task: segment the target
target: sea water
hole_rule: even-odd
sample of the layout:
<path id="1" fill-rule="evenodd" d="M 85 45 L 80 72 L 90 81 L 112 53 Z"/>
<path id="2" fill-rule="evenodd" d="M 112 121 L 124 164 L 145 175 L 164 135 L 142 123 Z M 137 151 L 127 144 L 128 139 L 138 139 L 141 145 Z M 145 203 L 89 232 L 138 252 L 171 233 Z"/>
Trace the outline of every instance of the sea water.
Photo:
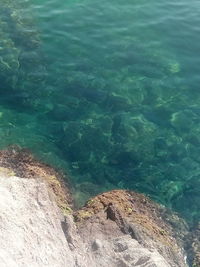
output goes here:
<path id="1" fill-rule="evenodd" d="M 86 0 L 12 0 L 1 0 L 0 19 L 0 147 L 4 148 L 13 144 L 28 148 L 42 160 L 69 173 L 76 201 L 80 204 L 97 193 L 115 188 L 135 190 L 147 194 L 153 199 L 179 212 L 191 223 L 200 219 L 200 15 L 200 2 L 196 0 L 187 1 L 141 0 L 112 0 L 108 1 Z"/>

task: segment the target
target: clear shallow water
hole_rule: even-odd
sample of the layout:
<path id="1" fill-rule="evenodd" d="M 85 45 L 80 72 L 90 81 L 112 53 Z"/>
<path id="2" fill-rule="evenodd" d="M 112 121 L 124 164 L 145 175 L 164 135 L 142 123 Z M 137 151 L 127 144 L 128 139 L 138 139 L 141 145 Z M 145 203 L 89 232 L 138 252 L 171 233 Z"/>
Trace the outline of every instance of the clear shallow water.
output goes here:
<path id="1" fill-rule="evenodd" d="M 200 5 L 198 1 L 165 1 L 129 0 L 125 2 L 121 0 L 109 1 L 83 0 L 69 1 L 42 0 L 24 2 L 19 0 L 15 2 L 4 0 L 0 16 L 0 101 L 0 127 L 1 147 L 16 143 L 29 148 L 43 160 L 70 172 L 76 200 L 80 202 L 99 192 L 114 188 L 131 189 L 146 193 L 156 200 L 180 212 L 191 222 L 200 219 L 200 88 L 200 59 L 199 55 Z"/>

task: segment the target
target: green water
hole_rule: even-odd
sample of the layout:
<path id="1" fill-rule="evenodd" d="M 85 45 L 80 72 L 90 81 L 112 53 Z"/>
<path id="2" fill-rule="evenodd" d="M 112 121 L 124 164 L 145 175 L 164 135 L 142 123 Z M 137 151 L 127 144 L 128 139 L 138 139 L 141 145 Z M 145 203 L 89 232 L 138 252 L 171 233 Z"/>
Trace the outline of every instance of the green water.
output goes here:
<path id="1" fill-rule="evenodd" d="M 155 200 L 179 212 L 191 222 L 199 220 L 200 216 L 200 60 L 199 52 L 200 46 L 200 2 L 195 0 L 166 1 L 162 0 L 114 0 L 107 1 L 87 0 L 77 1 L 35 0 L 21 1 L 1 0 L 0 23 L 0 147 L 4 148 L 11 144 L 17 144 L 29 148 L 42 160 L 65 170 L 70 174 L 76 200 L 79 204 L 89 197 L 103 191 L 115 188 L 130 189 L 145 193 Z"/>

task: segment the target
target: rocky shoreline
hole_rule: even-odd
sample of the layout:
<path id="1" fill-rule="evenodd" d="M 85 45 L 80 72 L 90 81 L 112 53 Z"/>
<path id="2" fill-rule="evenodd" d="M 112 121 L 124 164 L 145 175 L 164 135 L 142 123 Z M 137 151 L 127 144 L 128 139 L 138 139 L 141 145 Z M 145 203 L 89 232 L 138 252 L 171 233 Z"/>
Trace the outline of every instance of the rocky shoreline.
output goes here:
<path id="1" fill-rule="evenodd" d="M 12 147 L 8 150 L 0 151 L 0 208 L 1 212 L 0 221 L 1 236 L 0 261 L 2 267 L 26 266 L 37 267 L 49 266 L 66 267 L 70 266 L 89 267 L 101 266 L 126 267 L 132 266 L 147 267 L 182 267 L 191 266 L 196 267 L 200 266 L 200 230 L 199 226 L 192 233 L 186 222 L 176 214 L 162 206 L 155 203 L 142 194 L 125 190 L 115 190 L 98 195 L 87 202 L 84 207 L 76 211 L 73 207 L 73 200 L 69 187 L 65 182 L 67 177 L 48 166 L 36 160 L 27 150 Z"/>

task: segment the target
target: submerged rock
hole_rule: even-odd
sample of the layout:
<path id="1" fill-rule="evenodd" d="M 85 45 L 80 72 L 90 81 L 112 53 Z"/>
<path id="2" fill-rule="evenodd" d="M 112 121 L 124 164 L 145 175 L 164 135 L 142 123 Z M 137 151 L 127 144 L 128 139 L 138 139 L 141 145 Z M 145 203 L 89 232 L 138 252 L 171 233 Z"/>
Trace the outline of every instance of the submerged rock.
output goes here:
<path id="1" fill-rule="evenodd" d="M 38 46 L 39 40 L 37 33 L 33 28 L 31 19 L 27 20 L 26 18 L 22 16 L 22 13 L 20 9 L 20 3 L 16 3 L 13 1 L 3 1 L 2 6 L 0 13 L 0 31 L 1 35 L 0 48 L 0 69 L 1 71 L 0 76 L 1 82 L 0 91 L 4 90 L 8 88 L 13 89 L 18 85 L 20 73 L 24 63 L 20 60 L 21 53 L 25 52 L 31 49 L 36 51 Z M 31 63 L 34 65 L 32 60 Z M 26 76 L 21 73 L 24 77 Z M 28 66 L 30 67 L 30 62 Z M 38 61 L 38 55 L 37 58 Z"/>

